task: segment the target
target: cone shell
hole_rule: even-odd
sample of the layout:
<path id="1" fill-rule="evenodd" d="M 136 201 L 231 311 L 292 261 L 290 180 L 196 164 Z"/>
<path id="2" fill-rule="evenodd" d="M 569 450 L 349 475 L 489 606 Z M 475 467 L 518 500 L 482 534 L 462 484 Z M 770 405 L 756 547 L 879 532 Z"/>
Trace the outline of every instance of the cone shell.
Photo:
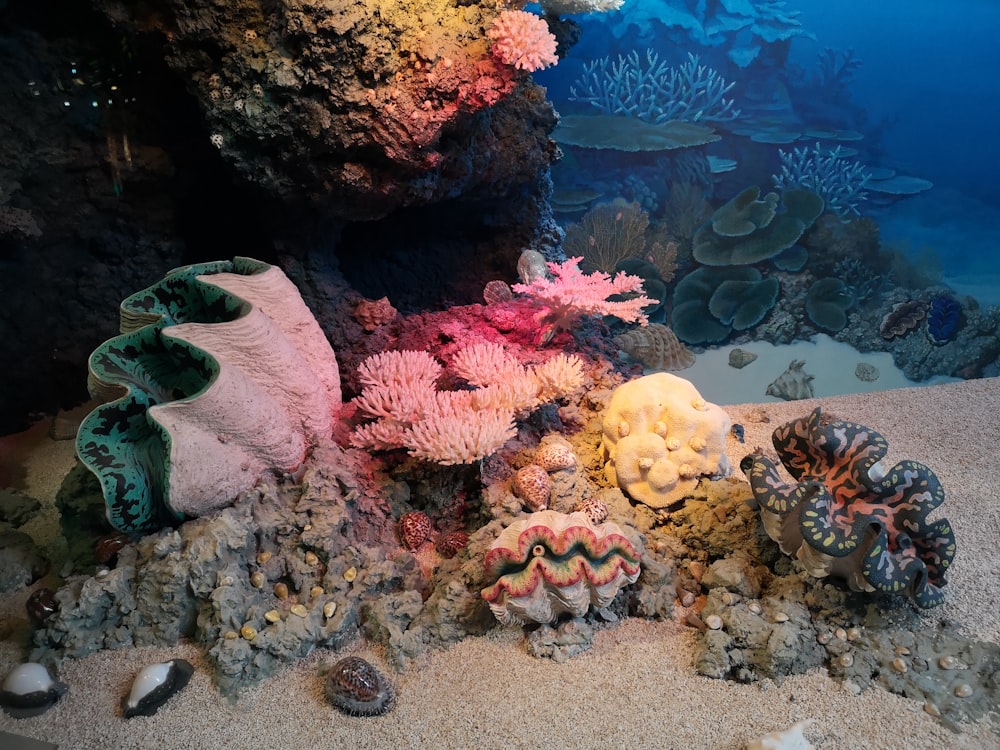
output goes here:
<path id="1" fill-rule="evenodd" d="M 632 359 L 639 362 L 647 369 L 671 371 L 683 370 L 694 364 L 695 356 L 677 337 L 669 327 L 659 324 L 652 324 L 637 328 L 615 337 L 612 341 Z"/>

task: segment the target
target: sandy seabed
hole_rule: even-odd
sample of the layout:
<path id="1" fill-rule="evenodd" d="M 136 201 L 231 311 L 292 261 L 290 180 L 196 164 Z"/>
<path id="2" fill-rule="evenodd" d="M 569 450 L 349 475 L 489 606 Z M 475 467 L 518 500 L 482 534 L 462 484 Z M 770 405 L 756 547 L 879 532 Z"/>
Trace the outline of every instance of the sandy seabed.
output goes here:
<path id="1" fill-rule="evenodd" d="M 923 704 L 873 687 L 862 692 L 830 679 L 823 670 L 745 685 L 698 676 L 694 670 L 695 632 L 677 622 L 631 619 L 596 634 L 593 649 L 560 664 L 528 655 L 520 629 L 496 628 L 488 634 L 427 655 L 418 667 L 392 676 L 398 697 L 394 710 L 377 719 L 344 716 L 324 702 L 319 667 L 345 655 L 321 649 L 232 701 L 219 695 L 200 650 L 193 645 L 113 651 L 64 662 L 58 676 L 71 687 L 57 705 L 40 717 L 17 720 L 0 714 L 0 748 L 18 748 L 5 732 L 81 750 L 216 748 L 504 748 L 656 748 L 736 750 L 751 739 L 803 719 L 815 719 L 806 736 L 817 750 L 1000 749 L 1000 715 L 962 726 L 956 734 L 925 712 Z M 1000 442 L 1000 378 L 789 402 L 724 407 L 746 430 L 746 445 L 733 447 L 734 466 L 752 445 L 770 445 L 770 432 L 780 423 L 806 415 L 817 406 L 835 417 L 859 422 L 881 432 L 889 442 L 889 462 L 911 459 L 930 465 L 946 488 L 947 500 L 933 516 L 950 518 L 959 545 L 942 605 L 921 615 L 929 627 L 946 620 L 965 637 L 1000 643 L 1000 475 L 997 447 Z M 135 673 L 146 664 L 183 656 L 198 668 L 188 687 L 152 716 L 123 720 L 119 705 Z M 40 440 L 24 460 L 26 490 L 51 506 L 57 487 L 74 460 L 72 443 Z M 0 606 L 0 675 L 24 660 L 25 602 L 29 589 L 6 595 Z M 379 654 L 360 641 L 347 651 L 367 657 L 385 670 Z M 769 423 L 748 421 L 752 408 L 768 414 Z"/>

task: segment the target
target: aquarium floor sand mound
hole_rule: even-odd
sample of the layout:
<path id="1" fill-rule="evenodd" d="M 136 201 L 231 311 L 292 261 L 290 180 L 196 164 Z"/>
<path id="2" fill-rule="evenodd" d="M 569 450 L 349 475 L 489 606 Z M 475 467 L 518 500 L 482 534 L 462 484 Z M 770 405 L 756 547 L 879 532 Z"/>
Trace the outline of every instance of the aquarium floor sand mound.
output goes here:
<path id="1" fill-rule="evenodd" d="M 44 716 L 19 721 L 0 714 L 0 730 L 78 749 L 248 747 L 481 748 L 703 748 L 737 750 L 748 740 L 807 717 L 817 721 L 805 734 L 819 750 L 954 748 L 984 750 L 1000 748 L 1000 719 L 964 725 L 957 735 L 923 711 L 923 704 L 872 687 L 859 695 L 821 670 L 775 682 L 741 684 L 696 676 L 694 669 L 695 632 L 677 623 L 629 620 L 596 634 L 594 648 L 561 664 L 527 655 L 520 630 L 500 628 L 429 656 L 420 668 L 394 675 L 399 703 L 388 715 L 377 718 L 347 718 L 325 704 L 319 668 L 342 655 L 319 651 L 231 702 L 221 697 L 211 683 L 200 649 L 190 645 L 100 653 L 79 661 L 66 661 L 59 675 L 71 691 Z M 959 544 L 944 605 L 923 615 L 929 627 L 943 620 L 966 637 L 1000 642 L 1000 469 L 996 456 L 1000 433 L 1000 379 L 983 380 L 805 401 L 727 406 L 733 420 L 746 426 L 746 444 L 732 446 L 734 463 L 753 446 L 768 446 L 775 426 L 821 406 L 825 413 L 871 426 L 888 438 L 890 462 L 911 458 L 933 467 L 949 494 L 939 513 L 951 519 Z M 142 665 L 182 656 L 200 668 L 187 688 L 151 718 L 121 719 L 119 701 Z M 28 491 L 43 499 L 43 484 L 65 473 L 72 461 L 72 444 L 40 445 L 27 466 Z M 16 643 L 27 591 L 7 595 L 0 604 L 0 675 L 25 658 Z M 358 643 L 354 651 L 380 664 L 379 654 Z"/>

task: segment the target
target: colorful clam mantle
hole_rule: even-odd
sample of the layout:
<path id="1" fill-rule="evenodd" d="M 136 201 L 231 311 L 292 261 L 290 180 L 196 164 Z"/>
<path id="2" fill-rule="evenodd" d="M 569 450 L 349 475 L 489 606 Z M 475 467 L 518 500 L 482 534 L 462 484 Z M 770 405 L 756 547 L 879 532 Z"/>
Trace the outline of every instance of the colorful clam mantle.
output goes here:
<path id="1" fill-rule="evenodd" d="M 565 612 L 577 617 L 584 615 L 591 605 L 600 608 L 608 605 L 622 586 L 635 582 L 640 572 L 640 554 L 616 524 L 610 522 L 594 525 L 586 514 L 579 512 L 567 514 L 547 510 L 532 514 L 507 526 L 487 553 L 485 559 L 486 575 L 496 582 L 481 592 L 499 622 L 506 624 L 521 624 L 528 621 L 542 623 L 552 622 Z"/>
<path id="2" fill-rule="evenodd" d="M 887 451 L 887 443 L 878 432 L 858 424 L 836 420 L 823 424 L 819 407 L 806 417 L 786 424 L 773 431 L 773 442 L 781 461 L 797 483 L 784 483 L 774 462 L 758 453 L 747 455 L 741 463 L 759 505 L 764 527 L 785 553 L 797 556 L 813 576 L 839 575 L 855 590 L 908 594 L 919 607 L 928 608 L 942 603 L 946 572 L 955 554 L 954 532 L 946 519 L 929 522 L 926 516 L 944 501 L 944 492 L 933 470 L 915 461 L 903 461 L 884 472 L 880 463 Z"/>
<path id="3" fill-rule="evenodd" d="M 235 260 L 198 264 L 174 270 L 157 283 L 125 299 L 120 308 L 122 334 L 101 344 L 90 357 L 90 387 L 95 395 L 109 400 L 86 417 L 77 435 L 77 455 L 101 482 L 110 524 L 123 532 L 150 531 L 187 516 L 196 516 L 229 504 L 242 491 L 251 488 L 267 470 L 291 471 L 301 463 L 307 449 L 331 429 L 333 416 L 340 404 L 339 374 L 331 347 L 294 286 L 277 267 L 239 256 Z"/>

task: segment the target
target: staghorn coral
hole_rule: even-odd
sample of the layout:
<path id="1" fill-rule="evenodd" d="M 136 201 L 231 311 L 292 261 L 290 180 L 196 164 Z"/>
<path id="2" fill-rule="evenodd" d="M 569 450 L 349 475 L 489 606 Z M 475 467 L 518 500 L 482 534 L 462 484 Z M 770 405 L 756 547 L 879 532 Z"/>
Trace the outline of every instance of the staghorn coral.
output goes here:
<path id="1" fill-rule="evenodd" d="M 679 66 L 670 66 L 666 60 L 661 61 L 656 51 L 651 48 L 646 50 L 645 61 L 636 49 L 614 62 L 608 57 L 596 59 L 584 65 L 584 75 L 571 86 L 569 100 L 587 102 L 605 114 L 636 117 L 655 124 L 672 120 L 693 121 L 728 121 L 736 119 L 740 113 L 731 98 L 725 98 L 736 84 L 727 82 L 711 67 L 699 64 L 699 56 L 689 53 L 686 62 Z"/>
<path id="2" fill-rule="evenodd" d="M 832 150 L 823 150 L 818 141 L 811 151 L 804 147 L 789 152 L 779 149 L 779 156 L 782 164 L 780 172 L 772 177 L 773 184 L 777 189 L 805 188 L 816 193 L 824 199 L 826 207 L 842 218 L 860 215 L 859 207 L 867 198 L 865 187 L 871 176 L 867 168 L 859 162 L 847 159 L 839 145 Z"/>
<path id="3" fill-rule="evenodd" d="M 765 530 L 787 555 L 795 555 L 815 578 L 833 575 L 844 578 L 853 590 L 907 594 L 922 609 L 942 603 L 946 572 L 955 554 L 954 532 L 946 519 L 929 522 L 926 516 L 944 501 L 944 491 L 932 470 L 916 461 L 902 461 L 887 469 L 881 464 L 889 448 L 883 436 L 868 427 L 844 421 L 824 422 L 819 407 L 804 418 L 792 421 L 774 430 L 772 440 L 781 462 L 796 482 L 784 483 L 773 460 L 758 453 L 747 455 L 741 463 L 759 507 Z"/>
<path id="4" fill-rule="evenodd" d="M 487 577 L 496 581 L 481 592 L 497 619 L 504 624 L 521 624 L 525 622 L 550 623 L 566 612 L 577 617 L 584 615 L 591 605 L 600 608 L 609 605 L 621 587 L 635 582 L 639 576 L 641 554 L 616 524 L 608 522 L 596 526 L 582 511 L 566 514 L 550 511 L 543 511 L 514 522 L 502 532 L 486 554 L 485 565 Z"/>
<path id="5" fill-rule="evenodd" d="M 549 339 L 557 330 L 570 328 L 579 317 L 589 314 L 613 315 L 625 322 L 638 322 L 642 325 L 649 323 L 643 309 L 655 301 L 641 294 L 642 278 L 619 272 L 613 277 L 601 272 L 585 274 L 578 268 L 582 257 L 572 257 L 562 263 L 547 263 L 554 279 L 540 278 L 529 284 L 514 284 L 513 291 L 528 295 L 540 309 L 535 318 L 540 325 L 540 336 L 542 340 Z M 609 296 L 628 295 L 625 299 L 610 300 Z"/>

